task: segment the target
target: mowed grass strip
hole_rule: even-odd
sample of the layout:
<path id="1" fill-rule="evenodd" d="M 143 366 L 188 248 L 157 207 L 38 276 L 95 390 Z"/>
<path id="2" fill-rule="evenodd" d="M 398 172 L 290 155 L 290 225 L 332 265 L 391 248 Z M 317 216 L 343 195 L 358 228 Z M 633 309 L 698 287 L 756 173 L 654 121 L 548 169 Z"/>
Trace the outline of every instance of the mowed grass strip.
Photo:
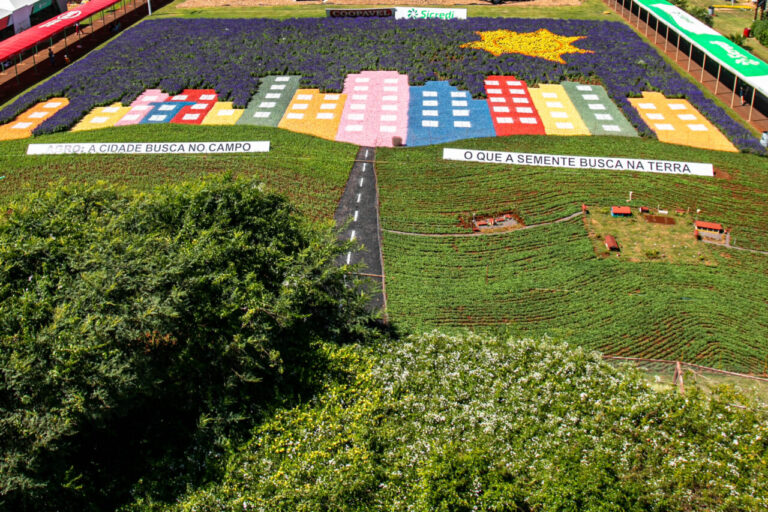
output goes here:
<path id="1" fill-rule="evenodd" d="M 309 216 L 317 220 L 331 220 L 356 155 L 356 147 L 272 128 L 247 126 L 137 125 L 74 133 L 62 133 L 17 141 L 0 142 L 0 174 L 6 177 L 0 181 L 0 197 L 7 198 L 32 190 L 39 190 L 55 182 L 91 182 L 102 180 L 139 189 L 146 189 L 164 183 L 185 181 L 210 173 L 231 172 L 236 175 L 258 176 L 270 190 L 283 194 Z M 271 152 L 250 154 L 171 155 L 94 155 L 26 156 L 27 144 L 33 143 L 135 142 L 224 141 L 241 141 L 266 140 L 271 142 Z"/>
<path id="2" fill-rule="evenodd" d="M 625 205 L 702 210 L 698 219 L 719 222 L 732 229 L 732 244 L 768 251 L 768 176 L 765 158 L 744 154 L 734 154 L 668 145 L 657 141 L 623 137 L 596 136 L 585 137 L 515 136 L 459 141 L 439 146 L 401 149 L 378 148 L 377 169 L 380 191 L 382 228 L 386 229 L 422 233 L 456 233 L 470 231 L 459 225 L 459 217 L 515 212 L 529 225 L 558 219 L 579 211 L 582 203 L 595 206 Z M 713 163 L 717 177 L 681 176 L 639 172 L 568 169 L 446 161 L 442 159 L 443 147 L 553 154 L 623 157 Z M 631 190 L 634 201 L 626 203 Z"/>
<path id="3" fill-rule="evenodd" d="M 306 2 L 296 5 L 289 4 L 270 6 L 236 7 L 223 2 L 221 6 L 205 7 L 189 7 L 185 0 L 175 0 L 170 4 L 154 12 L 152 17 L 215 18 L 280 18 L 325 17 L 327 8 L 352 9 L 379 7 L 389 7 L 389 5 L 373 6 L 369 4 L 361 5 L 329 4 L 318 1 Z M 467 8 L 468 18 L 485 17 L 504 17 L 537 18 L 542 17 L 541 5 L 512 2 L 499 5 L 484 4 L 476 5 L 457 5 L 458 8 Z M 583 0 L 576 5 L 558 6 L 546 6 L 547 17 L 582 19 L 604 19 L 619 20 L 618 14 L 607 11 L 604 3 L 599 0 Z"/>
<path id="4" fill-rule="evenodd" d="M 597 258 L 581 217 L 568 222 L 492 236 L 464 237 L 425 237 L 387 233 L 383 234 L 383 252 L 386 271 L 389 315 L 395 325 L 418 332 L 438 328 L 448 331 L 467 329 L 496 332 L 502 330 L 518 336 L 551 336 L 610 354 L 675 359 L 741 371 L 764 372 L 767 345 L 764 335 L 768 326 L 768 310 L 761 306 L 768 295 L 766 257 L 719 248 L 713 250 L 716 266 L 671 264 L 663 262 L 635 263 L 615 258 Z"/>

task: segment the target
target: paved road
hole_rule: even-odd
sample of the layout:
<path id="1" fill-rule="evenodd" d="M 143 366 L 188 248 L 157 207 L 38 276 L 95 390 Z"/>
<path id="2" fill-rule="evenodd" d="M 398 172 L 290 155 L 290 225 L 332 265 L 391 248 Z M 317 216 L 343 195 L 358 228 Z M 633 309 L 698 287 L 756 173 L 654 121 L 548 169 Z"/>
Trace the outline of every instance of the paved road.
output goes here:
<path id="1" fill-rule="evenodd" d="M 341 235 L 345 240 L 351 240 L 360 244 L 359 248 L 343 255 L 341 263 L 352 264 L 362 263 L 363 267 L 360 271 L 377 284 L 378 288 L 371 291 L 371 310 L 386 310 L 386 303 L 380 241 L 377 182 L 374 164 L 375 156 L 375 147 L 360 147 L 346 186 L 334 216 L 337 226 L 346 226 Z"/>

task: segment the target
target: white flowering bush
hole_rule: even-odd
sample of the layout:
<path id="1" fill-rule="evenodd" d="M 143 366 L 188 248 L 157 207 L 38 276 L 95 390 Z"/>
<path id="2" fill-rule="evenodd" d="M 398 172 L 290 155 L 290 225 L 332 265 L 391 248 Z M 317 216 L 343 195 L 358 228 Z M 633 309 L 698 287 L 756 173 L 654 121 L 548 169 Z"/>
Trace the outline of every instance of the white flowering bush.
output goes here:
<path id="1" fill-rule="evenodd" d="M 176 506 L 182 511 L 252 510 L 266 511 L 519 511 L 739 511 L 768 509 L 768 429 L 762 413 L 732 407 L 728 396 L 705 396 L 691 389 L 686 395 L 651 390 L 637 372 L 607 366 L 597 354 L 547 340 L 502 340 L 474 335 L 448 336 L 434 332 L 375 348 L 348 347 L 331 349 L 336 375 L 321 395 L 305 406 L 280 412 L 254 432 L 252 440 L 232 457 L 223 479 L 214 486 L 190 494 Z"/>

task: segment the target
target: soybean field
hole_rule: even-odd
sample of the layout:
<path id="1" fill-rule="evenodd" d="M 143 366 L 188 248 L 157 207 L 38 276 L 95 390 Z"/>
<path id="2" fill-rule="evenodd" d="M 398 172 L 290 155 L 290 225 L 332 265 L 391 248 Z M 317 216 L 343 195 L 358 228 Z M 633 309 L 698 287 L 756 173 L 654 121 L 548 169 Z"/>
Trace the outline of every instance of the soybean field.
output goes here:
<path id="1" fill-rule="evenodd" d="M 656 141 L 611 137 L 591 137 L 588 145 L 577 137 L 549 137 L 517 136 L 513 138 L 481 139 L 451 143 L 449 147 L 555 154 L 614 156 L 714 163 L 716 177 L 712 178 L 623 171 L 601 171 L 442 161 L 442 146 L 402 149 L 381 148 L 377 155 L 380 189 L 382 225 L 384 229 L 423 233 L 448 233 L 469 232 L 468 228 L 460 226 L 460 218 L 511 212 L 518 214 L 527 225 L 555 220 L 580 211 L 581 204 L 608 206 L 614 204 L 656 207 L 673 211 L 677 208 L 700 212 L 699 219 L 719 222 L 732 229 L 733 244 L 749 248 L 768 250 L 768 177 L 765 159 L 754 155 L 738 155 L 673 146 Z M 633 201 L 627 202 L 629 191 L 633 191 Z"/>
<path id="2" fill-rule="evenodd" d="M 763 373 L 768 369 L 768 255 L 703 244 L 700 259 L 694 251 L 686 263 L 666 261 L 630 261 L 604 251 L 601 240 L 591 241 L 582 216 L 560 223 L 545 224 L 581 211 L 582 202 L 595 208 L 625 205 L 687 211 L 677 219 L 685 224 L 696 218 L 718 222 L 731 229 L 731 244 L 760 251 L 768 251 L 768 173 L 764 158 L 746 154 L 736 155 L 669 146 L 658 141 L 592 137 L 588 146 L 577 138 L 519 137 L 503 139 L 479 139 L 454 143 L 450 147 L 553 154 L 606 155 L 713 163 L 715 178 L 618 171 L 580 170 L 442 161 L 442 147 L 379 150 L 377 156 L 389 318 L 396 324 L 413 331 L 470 329 L 527 336 L 548 335 L 610 354 L 675 359 L 734 370 Z M 495 215 L 508 212 L 516 213 L 526 225 L 546 223 L 538 227 L 490 235 L 451 236 L 469 233 L 472 215 Z M 681 229 L 687 245 L 694 232 Z"/>
<path id="3" fill-rule="evenodd" d="M 383 239 L 390 317 L 399 325 L 418 332 L 437 328 L 448 330 L 465 328 L 494 331 L 501 329 L 523 336 L 548 335 L 610 354 L 674 359 L 744 371 L 766 371 L 765 334 L 768 330 L 768 277 L 762 256 L 747 253 L 731 254 L 720 248 L 715 252 L 722 263 L 715 266 L 625 262 L 618 258 L 597 259 L 580 217 L 571 221 L 533 229 L 495 235 L 471 237 L 424 237 L 385 233 Z"/>

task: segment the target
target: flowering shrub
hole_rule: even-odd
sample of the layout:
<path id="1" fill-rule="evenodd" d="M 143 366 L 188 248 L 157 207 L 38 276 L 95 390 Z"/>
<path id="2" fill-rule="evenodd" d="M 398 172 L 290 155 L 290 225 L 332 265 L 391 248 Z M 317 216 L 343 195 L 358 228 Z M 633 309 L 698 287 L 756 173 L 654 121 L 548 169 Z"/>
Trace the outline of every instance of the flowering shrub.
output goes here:
<path id="1" fill-rule="evenodd" d="M 253 440 L 231 460 L 223 482 L 183 499 L 177 510 L 342 510 L 423 511 L 446 510 L 623 510 L 627 511 L 760 510 L 768 506 L 768 432 L 763 415 L 733 408 L 717 397 L 710 400 L 694 391 L 684 396 L 671 392 L 655 392 L 636 373 L 610 367 L 596 354 L 548 341 L 505 341 L 472 335 L 453 337 L 432 333 L 384 346 L 376 354 L 348 348 L 335 353 L 338 367 L 357 371 L 330 387 L 313 404 L 280 413 L 256 431 Z"/>
<path id="2" fill-rule="evenodd" d="M 557 83 L 567 79 L 600 80 L 612 98 L 643 135 L 652 133 L 625 98 L 638 95 L 645 90 L 659 90 L 669 97 L 686 97 L 742 150 L 764 152 L 757 140 L 691 83 L 680 76 L 632 30 L 621 23 L 578 20 L 478 18 L 448 23 L 439 20 L 331 19 L 289 19 L 285 20 L 253 19 L 149 20 L 119 36 L 114 42 L 84 58 L 0 111 L 0 122 L 6 122 L 42 99 L 63 94 L 71 100 L 70 106 L 42 124 L 35 133 L 49 133 L 69 128 L 94 107 L 120 101 L 127 105 L 146 88 L 160 88 L 173 95 L 185 88 L 214 88 L 222 101 L 231 100 L 237 108 L 244 107 L 256 90 L 259 77 L 275 74 L 302 74 L 302 86 L 340 92 L 345 75 L 366 70 L 394 70 L 408 74 L 412 85 L 424 84 L 427 80 L 446 79 L 477 97 L 483 94 L 483 79 L 489 75 L 513 75 L 530 83 Z M 518 54 L 504 54 L 497 57 L 483 50 L 460 47 L 480 38 L 475 32 L 501 30 L 530 33 L 543 29 L 575 40 L 573 46 L 589 52 L 563 55 L 564 63 Z"/>

